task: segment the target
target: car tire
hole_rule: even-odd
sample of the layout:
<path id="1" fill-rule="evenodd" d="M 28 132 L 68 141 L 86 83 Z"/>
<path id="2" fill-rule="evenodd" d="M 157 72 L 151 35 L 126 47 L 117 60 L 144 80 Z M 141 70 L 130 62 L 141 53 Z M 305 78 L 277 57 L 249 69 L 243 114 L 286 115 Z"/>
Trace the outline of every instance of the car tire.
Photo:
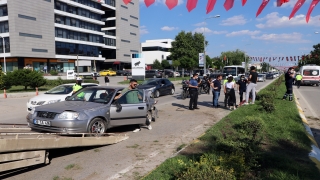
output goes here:
<path id="1" fill-rule="evenodd" d="M 148 111 L 146 115 L 146 121 L 145 125 L 147 125 L 147 126 L 151 124 L 152 120 L 152 115 L 151 111 Z"/>
<path id="2" fill-rule="evenodd" d="M 107 124 L 106 121 L 100 118 L 93 118 L 95 119 L 91 120 L 88 126 L 88 128 L 87 132 L 90 133 L 95 133 L 93 134 L 88 135 L 90 136 L 99 136 L 106 132 L 107 128 Z"/>
<path id="3" fill-rule="evenodd" d="M 175 91 L 174 87 L 173 89 L 172 87 L 170 94 L 170 95 L 174 95 Z"/>
<path id="4" fill-rule="evenodd" d="M 154 93 L 154 98 L 158 98 L 160 95 L 160 94 L 159 90 L 155 90 Z"/>

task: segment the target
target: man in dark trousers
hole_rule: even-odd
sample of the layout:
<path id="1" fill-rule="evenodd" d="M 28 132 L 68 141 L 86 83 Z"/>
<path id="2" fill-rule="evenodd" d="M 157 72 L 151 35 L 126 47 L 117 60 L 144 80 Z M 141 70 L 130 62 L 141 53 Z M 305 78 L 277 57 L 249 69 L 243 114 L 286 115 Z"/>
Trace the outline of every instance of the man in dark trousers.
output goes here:
<path id="1" fill-rule="evenodd" d="M 190 80 L 189 87 L 190 100 L 189 103 L 189 110 L 200 109 L 197 107 L 198 93 L 198 83 L 197 78 L 198 80 L 198 74 L 193 74 L 193 78 Z"/>
<path id="2" fill-rule="evenodd" d="M 240 104 L 242 103 L 243 99 L 243 93 L 246 93 L 247 80 L 246 80 L 244 75 L 241 75 L 240 78 L 237 83 L 238 85 L 238 91 L 240 98 Z"/>
<path id="3" fill-rule="evenodd" d="M 293 94 L 292 89 L 293 91 L 292 86 L 294 78 L 294 69 L 291 67 L 290 67 L 285 75 L 286 88 L 287 90 L 284 96 L 283 95 L 283 100 L 286 100 L 288 95 L 289 97 L 289 101 L 292 101 L 293 99 L 292 94 L 292 92 Z"/>

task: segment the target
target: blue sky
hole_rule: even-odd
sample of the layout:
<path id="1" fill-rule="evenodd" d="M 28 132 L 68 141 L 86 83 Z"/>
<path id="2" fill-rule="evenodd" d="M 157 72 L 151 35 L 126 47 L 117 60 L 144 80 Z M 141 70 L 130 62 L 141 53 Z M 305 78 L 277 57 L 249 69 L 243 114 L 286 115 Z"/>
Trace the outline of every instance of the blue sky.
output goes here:
<path id="1" fill-rule="evenodd" d="M 173 39 L 180 31 L 205 32 L 206 40 L 210 42 L 206 53 L 211 57 L 218 56 L 223 51 L 239 49 L 245 51 L 249 56 L 256 57 L 274 57 L 301 56 L 301 54 L 307 54 L 311 51 L 314 44 L 320 43 L 320 34 L 314 34 L 320 30 L 320 4 L 315 7 L 310 19 L 309 23 L 306 23 L 305 16 L 308 10 L 311 0 L 308 0 L 296 14 L 290 21 L 288 18 L 297 0 L 292 0 L 281 7 L 276 7 L 276 0 L 271 0 L 257 19 L 255 16 L 262 0 L 248 0 L 245 6 L 241 6 L 241 0 L 235 0 L 234 6 L 231 10 L 226 11 L 223 6 L 225 0 L 217 0 L 214 10 L 206 15 L 206 8 L 207 0 L 199 0 L 197 6 L 193 11 L 189 12 L 186 7 L 187 0 L 179 0 L 179 5 L 170 11 L 164 3 L 166 0 L 156 0 L 156 3 L 147 8 L 142 0 L 140 0 L 140 24 L 141 42 L 152 39 Z M 216 15 L 220 15 L 220 18 L 204 19 Z"/>

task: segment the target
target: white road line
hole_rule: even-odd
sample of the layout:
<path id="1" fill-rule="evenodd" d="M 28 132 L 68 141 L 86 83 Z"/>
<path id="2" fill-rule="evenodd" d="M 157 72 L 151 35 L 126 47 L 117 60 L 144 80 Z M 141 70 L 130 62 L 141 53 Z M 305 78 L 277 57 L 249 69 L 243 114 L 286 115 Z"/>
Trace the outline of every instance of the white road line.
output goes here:
<path id="1" fill-rule="evenodd" d="M 313 117 L 318 118 L 319 118 L 317 114 L 315 112 L 307 102 L 307 101 L 302 95 L 299 90 L 295 89 L 294 88 L 294 93 L 298 94 L 300 99 L 305 102 L 304 103 L 303 105 L 306 105 L 308 109 L 311 113 Z M 300 106 L 302 106 L 301 103 Z"/>

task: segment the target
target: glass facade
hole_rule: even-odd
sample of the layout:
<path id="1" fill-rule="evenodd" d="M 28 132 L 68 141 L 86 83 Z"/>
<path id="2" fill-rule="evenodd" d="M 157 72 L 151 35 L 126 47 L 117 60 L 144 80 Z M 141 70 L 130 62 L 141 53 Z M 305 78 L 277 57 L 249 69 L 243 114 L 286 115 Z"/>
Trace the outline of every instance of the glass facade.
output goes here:
<path id="1" fill-rule="evenodd" d="M 6 71 L 9 72 L 13 71 L 18 69 L 18 62 L 10 62 L 6 61 Z M 4 63 L 3 61 L 2 63 L 3 59 L 0 64 L 2 68 L 3 71 L 4 69 Z"/>
<path id="2" fill-rule="evenodd" d="M 0 22 L 0 33 L 5 33 L 9 32 L 9 25 L 8 21 L 2 21 L 4 22 Z"/>
<path id="3" fill-rule="evenodd" d="M 116 39 L 106 38 L 104 38 L 104 41 L 105 45 L 112 46 L 116 46 Z"/>
<path id="4" fill-rule="evenodd" d="M 75 69 L 75 65 L 74 63 L 62 62 L 50 62 L 50 70 L 54 70 L 60 73 L 65 72 L 67 72 L 67 70 L 73 70 Z"/>
<path id="5" fill-rule="evenodd" d="M 10 41 L 9 37 L 5 37 L 4 40 L 5 42 L 5 52 L 8 53 L 10 52 Z M 3 53 L 3 40 L 1 37 L 0 40 L 0 53 Z"/>
<path id="6" fill-rule="evenodd" d="M 94 8 L 99 9 L 101 9 L 101 4 L 99 3 L 94 2 L 90 0 L 70 0 L 84 5 Z"/>
<path id="7" fill-rule="evenodd" d="M 70 39 L 83 41 L 87 41 L 97 43 L 103 43 L 102 36 L 100 35 L 91 34 L 87 33 L 83 33 L 74 31 L 72 31 L 60 28 L 55 28 L 55 37 Z"/>
<path id="8" fill-rule="evenodd" d="M 169 49 L 168 48 L 156 47 L 142 47 L 142 51 L 158 51 L 169 52 Z"/>
<path id="9" fill-rule="evenodd" d="M 108 5 L 115 7 L 117 5 L 115 3 L 117 2 L 114 0 L 105 0 L 105 3 Z"/>
<path id="10" fill-rule="evenodd" d="M 4 16 L 8 16 L 8 12 L 7 5 L 3 6 L 0 6 L 0 17 Z"/>
<path id="11" fill-rule="evenodd" d="M 99 53 L 99 47 L 95 46 L 86 45 L 80 44 L 66 43 L 60 42 L 56 42 L 56 54 L 63 55 L 71 55 L 76 56 L 74 55 L 79 54 L 79 56 L 91 56 L 98 57 Z"/>
<path id="12" fill-rule="evenodd" d="M 95 31 L 101 32 L 101 26 L 96 24 L 91 23 L 79 20 L 80 19 L 77 19 L 69 17 L 57 15 L 55 15 L 55 23 L 57 23 L 61 24 L 75 27 L 82 28 Z"/>
<path id="13" fill-rule="evenodd" d="M 85 17 L 101 21 L 101 15 L 99 14 L 94 13 L 88 10 L 78 7 L 71 6 L 65 3 L 59 2 L 60 1 L 55 1 L 55 9 L 70 13 Z"/>
<path id="14" fill-rule="evenodd" d="M 34 71 L 37 71 L 44 72 L 44 67 L 46 66 L 47 68 L 47 63 L 45 62 L 33 62 L 32 65 Z"/>

